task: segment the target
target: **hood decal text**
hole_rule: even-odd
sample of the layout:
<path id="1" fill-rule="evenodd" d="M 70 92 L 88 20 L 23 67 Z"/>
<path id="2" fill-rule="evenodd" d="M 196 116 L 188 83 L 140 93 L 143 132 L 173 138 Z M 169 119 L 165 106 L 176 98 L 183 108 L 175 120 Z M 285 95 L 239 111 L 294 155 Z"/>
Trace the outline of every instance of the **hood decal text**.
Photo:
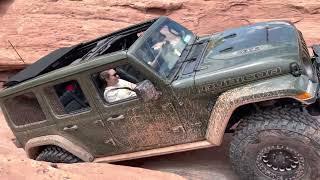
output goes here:
<path id="1" fill-rule="evenodd" d="M 199 87 L 199 92 L 207 92 L 214 91 L 218 89 L 222 89 L 226 87 L 230 87 L 235 85 L 253 81 L 256 80 L 263 79 L 267 77 L 270 77 L 275 76 L 281 74 L 282 71 L 280 67 L 275 67 L 277 68 L 274 68 L 258 72 L 242 75 L 242 76 L 227 78 L 223 80 L 214 82 L 212 83 L 203 85 Z"/>

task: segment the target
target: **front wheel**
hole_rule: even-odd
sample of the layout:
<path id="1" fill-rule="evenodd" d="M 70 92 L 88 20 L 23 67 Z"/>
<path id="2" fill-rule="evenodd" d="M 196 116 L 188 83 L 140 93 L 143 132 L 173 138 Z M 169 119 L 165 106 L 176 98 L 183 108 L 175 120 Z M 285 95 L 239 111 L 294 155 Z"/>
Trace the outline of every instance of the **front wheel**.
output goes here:
<path id="1" fill-rule="evenodd" d="M 230 158 L 232 165 L 236 172 L 240 175 L 241 179 L 274 179 L 285 180 L 308 179 L 313 180 L 320 179 L 320 126 L 319 120 L 313 118 L 306 113 L 302 112 L 298 109 L 274 109 L 268 111 L 260 112 L 243 119 L 239 129 L 235 134 L 230 146 Z"/>

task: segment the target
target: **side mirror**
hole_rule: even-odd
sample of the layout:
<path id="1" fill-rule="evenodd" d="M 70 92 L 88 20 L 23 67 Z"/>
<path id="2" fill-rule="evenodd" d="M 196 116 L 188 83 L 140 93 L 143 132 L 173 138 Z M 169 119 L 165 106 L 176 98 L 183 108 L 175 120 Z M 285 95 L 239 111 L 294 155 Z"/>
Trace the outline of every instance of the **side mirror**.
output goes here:
<path id="1" fill-rule="evenodd" d="M 161 92 L 158 92 L 155 88 L 151 81 L 147 80 L 141 81 L 143 82 L 138 83 L 134 90 L 139 98 L 140 98 L 145 102 L 152 101 L 150 100 L 155 100 L 159 98 L 161 94 Z"/>

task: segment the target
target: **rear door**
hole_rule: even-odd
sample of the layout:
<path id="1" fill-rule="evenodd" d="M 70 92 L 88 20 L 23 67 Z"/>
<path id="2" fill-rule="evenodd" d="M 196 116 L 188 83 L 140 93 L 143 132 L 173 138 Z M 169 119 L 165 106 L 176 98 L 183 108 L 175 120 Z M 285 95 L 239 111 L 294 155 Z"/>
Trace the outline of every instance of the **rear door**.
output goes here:
<path id="1" fill-rule="evenodd" d="M 99 113 L 93 102 L 88 89 L 84 85 L 81 76 L 77 75 L 77 77 L 69 77 L 47 85 L 43 89 L 44 96 L 50 108 L 51 113 L 56 123 L 56 131 L 55 133 L 60 135 L 77 144 L 83 145 L 96 156 L 98 156 L 107 152 L 114 152 L 114 146 L 108 143 L 110 137 L 110 132 L 107 131 Z"/>

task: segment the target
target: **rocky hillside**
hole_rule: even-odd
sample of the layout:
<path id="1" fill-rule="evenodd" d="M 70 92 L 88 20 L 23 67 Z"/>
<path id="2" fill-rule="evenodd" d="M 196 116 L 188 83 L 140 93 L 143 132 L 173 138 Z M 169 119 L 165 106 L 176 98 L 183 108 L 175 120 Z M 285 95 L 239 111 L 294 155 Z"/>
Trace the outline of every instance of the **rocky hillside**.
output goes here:
<path id="1" fill-rule="evenodd" d="M 9 73 L 13 73 L 15 69 L 20 69 L 26 65 L 31 63 L 55 49 L 60 47 L 67 46 L 97 37 L 127 26 L 162 15 L 168 16 L 189 28 L 200 35 L 208 34 L 230 28 L 262 21 L 279 20 L 288 20 L 293 22 L 302 32 L 309 46 L 316 43 L 320 43 L 320 0 L 264 0 L 144 0 L 27 0 L 0 0 L 0 81 L 6 79 Z M 12 136 L 1 114 L 0 116 L 0 179 L 88 179 L 88 172 L 93 179 L 180 179 L 177 175 L 163 173 L 135 168 L 130 168 L 104 164 L 52 165 L 45 163 L 41 163 L 27 159 L 23 151 L 14 147 L 10 140 Z"/>
<path id="2" fill-rule="evenodd" d="M 17 66 L 23 63 L 18 55 L 15 51 L 12 46 L 13 45 L 19 53 L 22 59 L 27 63 L 33 62 L 53 50 L 59 47 L 67 46 L 94 38 L 118 29 L 149 19 L 162 15 L 168 16 L 201 35 L 262 21 L 268 21 L 278 19 L 292 21 L 303 33 L 309 45 L 316 43 L 320 43 L 320 25 L 316 23 L 320 18 L 320 0 L 284 0 L 280 1 L 276 0 L 260 1 L 262 0 L 111 0 L 31 0 L 27 1 L 21 0 L 2 0 L 0 6 L 0 67 L 5 68 L 11 68 L 6 65 Z"/>

